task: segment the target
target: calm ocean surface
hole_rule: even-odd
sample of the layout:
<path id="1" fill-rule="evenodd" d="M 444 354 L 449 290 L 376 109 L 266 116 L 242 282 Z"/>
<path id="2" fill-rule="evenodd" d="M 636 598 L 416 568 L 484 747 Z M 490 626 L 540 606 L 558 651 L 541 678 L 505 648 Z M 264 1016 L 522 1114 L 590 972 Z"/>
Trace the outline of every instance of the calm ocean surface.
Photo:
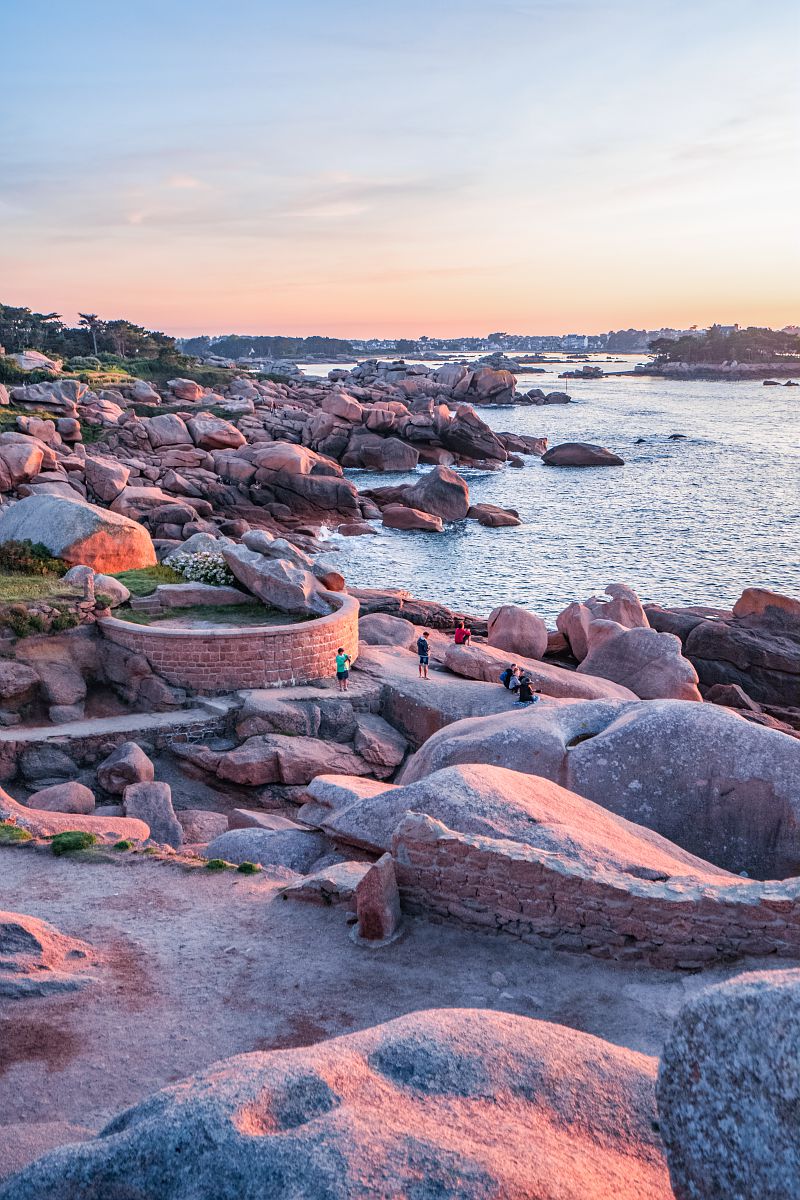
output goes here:
<path id="1" fill-rule="evenodd" d="M 493 429 L 548 437 L 550 445 L 571 439 L 599 443 L 621 454 L 627 463 L 623 468 L 569 469 L 544 467 L 538 459 L 528 457 L 524 470 L 464 471 L 472 499 L 518 509 L 524 524 L 516 529 L 490 530 L 468 521 L 438 534 L 382 530 L 374 537 L 337 539 L 339 564 L 351 585 L 409 588 L 415 596 L 436 600 L 471 613 L 484 614 L 500 603 L 520 603 L 551 621 L 566 603 L 602 591 L 608 582 L 626 581 L 646 600 L 669 605 L 692 604 L 731 605 L 745 586 L 759 585 L 800 596 L 800 388 L 764 388 L 761 382 L 698 383 L 616 376 L 594 381 L 556 380 L 562 362 L 543 375 L 519 376 L 518 389 L 566 390 L 574 397 L 571 405 L 480 410 Z M 384 475 L 351 470 L 349 477 L 361 488 L 414 479 L 414 474 Z M 668 440 L 672 433 L 685 434 L 685 440 Z"/>

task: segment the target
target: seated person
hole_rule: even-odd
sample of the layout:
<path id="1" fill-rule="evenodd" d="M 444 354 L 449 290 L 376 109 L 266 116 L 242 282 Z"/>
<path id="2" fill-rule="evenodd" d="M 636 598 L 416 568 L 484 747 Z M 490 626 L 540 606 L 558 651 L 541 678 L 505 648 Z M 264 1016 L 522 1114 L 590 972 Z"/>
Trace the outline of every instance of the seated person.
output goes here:
<path id="1" fill-rule="evenodd" d="M 501 683 L 511 692 L 515 692 L 519 689 L 520 683 L 520 669 L 516 664 L 512 664 L 501 673 L 500 678 Z"/>
<path id="2" fill-rule="evenodd" d="M 471 637 L 471 631 L 465 624 L 463 620 L 459 620 L 456 626 L 454 634 L 454 641 L 456 645 L 469 645 Z"/>

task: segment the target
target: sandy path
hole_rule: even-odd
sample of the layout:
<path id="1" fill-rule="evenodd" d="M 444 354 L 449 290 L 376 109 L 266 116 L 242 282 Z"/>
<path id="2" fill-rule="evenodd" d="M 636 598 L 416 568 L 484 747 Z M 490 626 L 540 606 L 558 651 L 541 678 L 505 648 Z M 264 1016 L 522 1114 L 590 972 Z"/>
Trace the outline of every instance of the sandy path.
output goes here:
<path id="1" fill-rule="evenodd" d="M 583 957 L 537 951 L 512 939 L 479 935 L 417 919 L 408 921 L 403 939 L 380 952 L 356 948 L 349 939 L 343 911 L 281 900 L 277 883 L 230 873 L 188 872 L 174 864 L 131 855 L 103 865 L 77 862 L 22 848 L 0 850 L 0 906 L 50 920 L 63 931 L 86 940 L 109 957 L 97 983 L 77 992 L 24 1000 L 0 1000 L 0 1134 L 8 1153 L 0 1158 L 0 1177 L 52 1143 L 73 1138 L 68 1125 L 97 1129 L 118 1110 L 217 1059 L 246 1051 L 306 1044 L 427 1007 L 490 1007 L 557 1021 L 647 1053 L 658 1054 L 672 1017 L 686 994 L 712 981 L 761 965 L 753 959 L 738 967 L 687 977 L 643 967 L 611 965 Z M 492 984 L 495 972 L 502 972 L 508 983 Z"/>

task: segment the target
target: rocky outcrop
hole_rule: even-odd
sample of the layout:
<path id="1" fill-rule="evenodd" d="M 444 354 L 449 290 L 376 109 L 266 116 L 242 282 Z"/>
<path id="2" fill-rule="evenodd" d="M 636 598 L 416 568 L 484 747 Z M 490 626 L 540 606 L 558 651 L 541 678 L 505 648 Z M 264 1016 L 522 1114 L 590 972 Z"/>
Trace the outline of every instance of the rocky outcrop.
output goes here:
<path id="1" fill-rule="evenodd" d="M 753 725 L 723 707 L 674 701 L 640 701 L 633 703 L 587 702 L 515 712 L 463 721 L 432 736 L 402 768 L 399 782 L 414 782 L 450 764 L 487 762 L 548 778 L 630 820 L 651 829 L 704 860 L 733 872 L 746 871 L 752 878 L 781 879 L 800 874 L 800 796 L 796 787 L 800 766 L 800 742 L 777 731 Z"/>
<path id="2" fill-rule="evenodd" d="M 129 741 L 119 745 L 97 766 L 97 781 L 106 792 L 121 796 L 129 785 L 153 781 L 155 776 L 154 764 L 137 743 Z"/>
<path id="3" fill-rule="evenodd" d="M 731 614 L 716 610 L 685 609 L 665 610 L 652 605 L 647 608 L 648 619 L 655 628 L 668 629 L 681 637 L 685 654 L 695 666 L 701 683 L 708 687 L 718 684 L 737 684 L 753 699 L 762 704 L 800 708 L 800 601 L 764 589 L 745 589 Z"/>
<path id="4" fill-rule="evenodd" d="M 300 828 L 273 830 L 252 827 L 232 829 L 222 834 L 209 844 L 205 853 L 208 859 L 218 858 L 235 863 L 250 862 L 266 866 L 279 866 L 295 872 L 306 873 L 324 852 L 327 846 L 325 839 L 318 834 Z"/>
<path id="5" fill-rule="evenodd" d="M 150 836 L 157 842 L 179 849 L 183 842 L 183 830 L 176 817 L 172 803 L 170 786 L 165 782 L 150 781 L 131 783 L 125 787 L 122 797 L 123 809 L 126 817 L 136 818 L 146 823 L 150 829 Z"/>
<path id="6" fill-rule="evenodd" d="M 270 607 L 284 612 L 312 616 L 326 616 L 332 611 L 325 589 L 309 569 L 281 558 L 268 557 L 261 553 L 241 545 L 231 544 L 222 548 L 223 558 L 233 574 L 248 590 Z"/>
<path id="7" fill-rule="evenodd" d="M 797 1062 L 800 1051 L 800 971 L 763 971 L 740 976 L 699 993 L 683 1006 L 664 1048 L 658 1079 L 659 1120 L 676 1200 L 763 1200 L 767 1197 L 788 1197 L 800 1194 L 800 1163 L 798 1159 L 796 1111 L 800 1102 Z"/>
<path id="8" fill-rule="evenodd" d="M 545 465 L 564 467 L 579 467 L 620 466 L 625 465 L 623 459 L 619 456 L 605 448 L 597 445 L 578 442 L 567 442 L 552 447 L 543 453 L 541 461 Z"/>
<path id="9" fill-rule="evenodd" d="M 517 605 L 503 605 L 493 610 L 488 617 L 488 642 L 490 646 L 518 655 L 534 659 L 541 659 L 547 650 L 548 634 L 545 622 L 535 614 Z"/>
<path id="10" fill-rule="evenodd" d="M 15 998 L 46 995 L 51 993 L 75 989 L 95 980 L 88 969 L 98 965 L 98 957 L 89 945 L 75 938 L 65 935 L 48 922 L 23 914 L 5 911 L 0 913 L 0 996 Z"/>
<path id="11" fill-rule="evenodd" d="M 156 555 L 150 535 L 142 525 L 126 517 L 80 500 L 53 495 L 38 495 L 28 497 L 9 507 L 0 518 L 0 543 L 12 540 L 27 540 L 45 545 L 51 553 L 71 564 L 87 564 L 97 571 L 112 573 L 156 564 Z"/>
<path id="12" fill-rule="evenodd" d="M 240 1055 L 154 1095 L 116 1118 L 91 1142 L 50 1152 L 0 1188 L 1 1200 L 53 1200 L 68 1193 L 75 1200 L 116 1193 L 159 1196 L 159 1200 L 251 1200 L 266 1194 L 285 1200 L 292 1196 L 324 1196 L 329 1200 L 366 1200 L 383 1194 L 521 1200 L 594 1200 L 636 1195 L 637 1200 L 669 1200 L 669 1183 L 654 1119 L 655 1060 L 570 1029 L 494 1011 L 447 1009 L 416 1013 L 362 1032 L 299 1049 Z"/>
<path id="13" fill-rule="evenodd" d="M 494 647 L 475 644 L 460 647 L 453 644 L 444 649 L 443 662 L 448 670 L 462 677 L 499 685 L 500 673 L 514 661 L 531 677 L 533 688 L 544 695 L 561 699 L 610 700 L 628 700 L 636 698 L 636 694 L 625 686 L 603 678 L 577 673 L 558 666 L 504 651 Z M 507 705 L 511 705 L 513 698 L 503 689 Z"/>
<path id="14" fill-rule="evenodd" d="M 28 831 L 36 838 L 47 838 L 59 833 L 76 830 L 95 834 L 99 838 L 111 841 L 126 839 L 138 842 L 146 841 L 150 835 L 149 826 L 142 820 L 98 814 L 74 814 L 35 809 L 18 803 L 0 788 L 0 820 L 9 821 Z"/>
<path id="15" fill-rule="evenodd" d="M 690 661 L 683 657 L 680 639 L 669 633 L 660 633 L 652 629 L 637 628 L 627 629 L 613 621 L 594 620 L 589 627 L 590 646 L 586 656 L 577 668 L 578 672 L 610 679 L 627 687 L 642 699 L 674 699 L 690 701 L 701 701 L 697 672 Z"/>

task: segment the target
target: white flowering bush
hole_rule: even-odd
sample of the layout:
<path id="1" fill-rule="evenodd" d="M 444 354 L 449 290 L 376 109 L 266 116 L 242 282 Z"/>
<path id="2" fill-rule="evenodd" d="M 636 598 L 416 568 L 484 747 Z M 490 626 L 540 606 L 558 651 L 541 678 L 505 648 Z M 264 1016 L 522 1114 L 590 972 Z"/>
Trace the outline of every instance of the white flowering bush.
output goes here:
<path id="1" fill-rule="evenodd" d="M 168 557 L 166 564 L 189 581 L 221 586 L 235 584 L 235 578 L 220 553 L 207 551 L 194 553 L 177 552 Z"/>

